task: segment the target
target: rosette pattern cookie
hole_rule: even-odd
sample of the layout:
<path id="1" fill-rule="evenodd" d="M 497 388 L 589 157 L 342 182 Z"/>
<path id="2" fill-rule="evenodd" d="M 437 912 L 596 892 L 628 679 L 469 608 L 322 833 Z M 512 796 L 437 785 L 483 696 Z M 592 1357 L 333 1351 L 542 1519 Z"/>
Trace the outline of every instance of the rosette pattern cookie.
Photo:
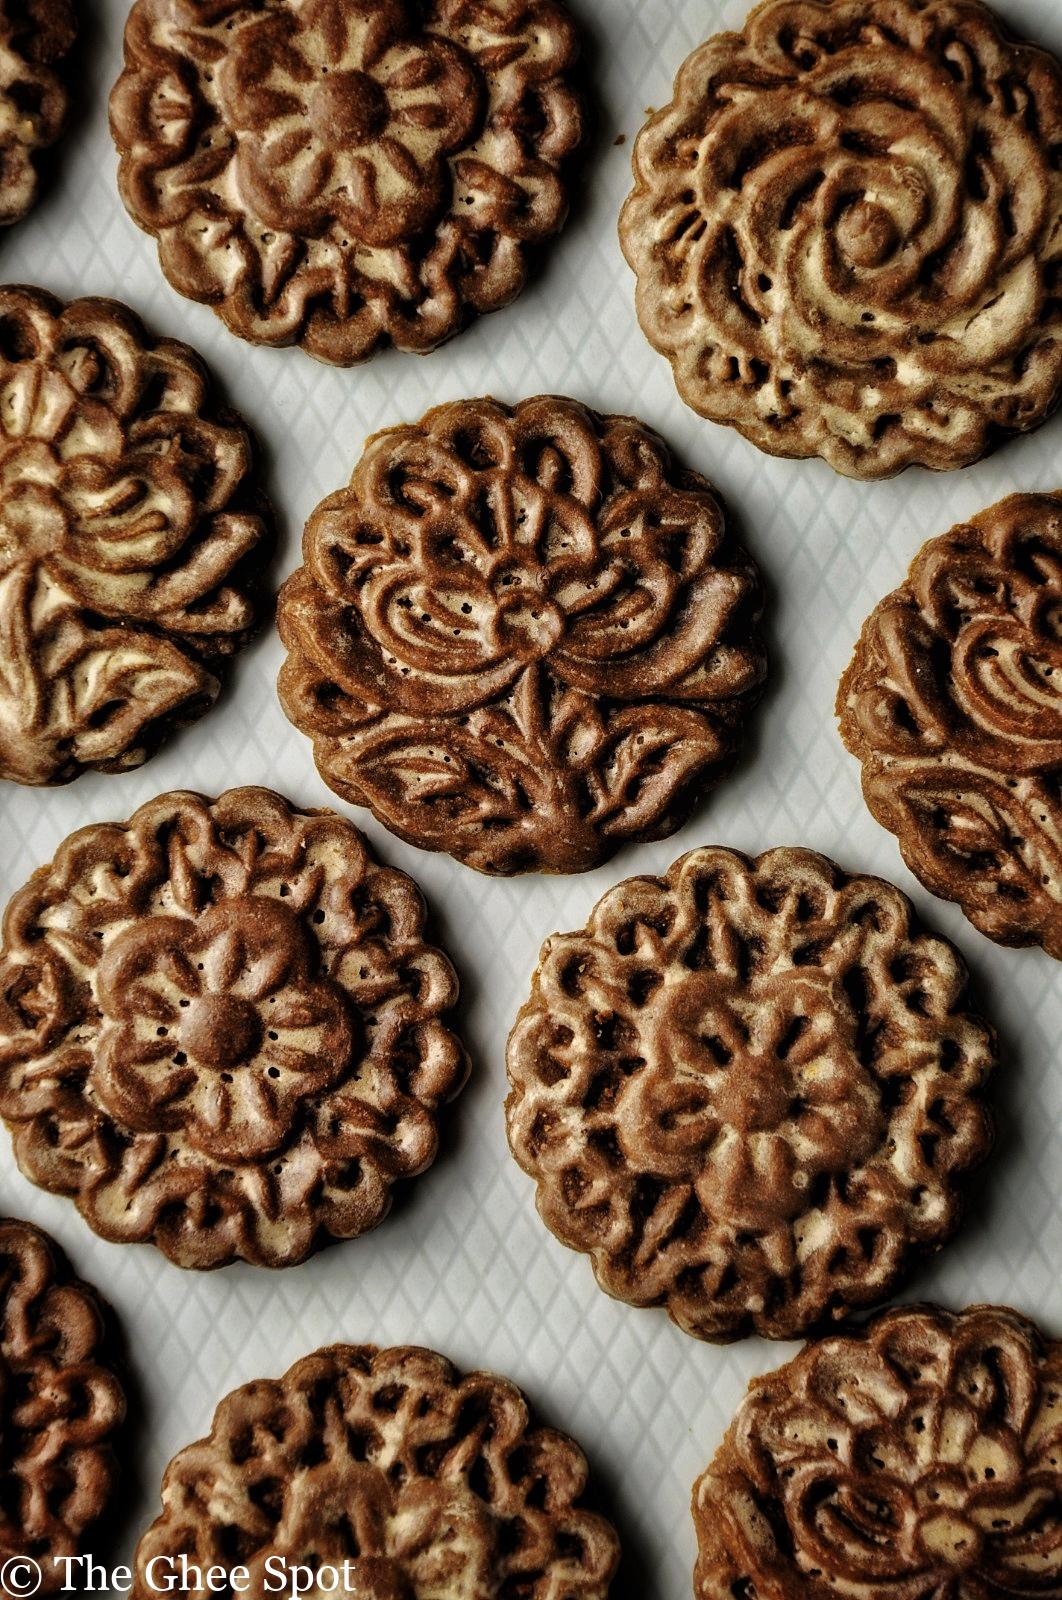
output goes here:
<path id="1" fill-rule="evenodd" d="M 662 1305 L 686 1333 L 720 1342 L 750 1334 L 789 1339 L 889 1297 L 915 1258 L 940 1246 L 959 1224 L 965 1179 L 990 1149 L 992 1126 L 983 1091 L 995 1060 L 994 1033 L 969 1007 L 964 964 L 952 946 L 917 931 L 907 898 L 879 878 L 847 875 L 809 850 L 778 848 L 752 861 L 724 848 L 700 848 L 681 858 L 664 878 L 631 878 L 603 896 L 584 931 L 549 938 L 508 1044 L 508 1133 L 514 1156 L 537 1183 L 537 1208 L 562 1243 L 589 1254 L 600 1286 L 636 1306 Z"/>
<path id="2" fill-rule="evenodd" d="M 168 1466 L 162 1488 L 162 1514 L 141 1540 L 136 1557 L 135 1600 L 150 1596 L 149 1563 L 157 1558 L 165 1570 L 183 1555 L 201 1567 L 245 1565 L 252 1593 L 261 1591 L 271 1574 L 308 1566 L 321 1576 L 316 1593 L 336 1592 L 366 1600 L 605 1600 L 620 1554 L 614 1529 L 584 1506 L 588 1467 L 580 1448 L 565 1435 L 535 1424 L 517 1387 L 485 1372 L 462 1376 L 442 1357 L 424 1349 L 336 1345 L 307 1356 L 278 1381 L 255 1381 L 230 1394 L 217 1408 L 210 1435 L 180 1452 Z"/>
<path id="3" fill-rule="evenodd" d="M 1037 943 L 1062 960 L 1062 590 L 1062 494 L 1019 494 L 1011 497 L 922 547 L 904 584 L 880 602 L 865 626 L 836 698 L 842 739 L 862 763 L 862 789 L 873 815 L 898 838 L 906 864 L 933 893 L 956 902 L 986 936 L 1011 946 Z"/>
<path id="4" fill-rule="evenodd" d="M 10 225 L 26 215 L 36 200 L 38 188 L 37 155 L 58 140 L 68 116 L 69 96 L 63 72 L 64 61 L 73 46 L 77 31 L 77 19 L 72 0 L 0 0 L 0 226 Z"/>
<path id="5" fill-rule="evenodd" d="M 928 1306 L 884 1312 L 858 1331 L 808 1346 L 781 1370 L 753 1382 L 717 1455 L 694 1489 L 693 1512 L 699 1543 L 695 1600 L 731 1600 L 737 1595 L 776 1600 L 821 1600 L 841 1594 L 860 1600 L 1028 1600 L 1062 1593 L 1062 1552 L 1058 1537 L 1058 1504 L 1062 1489 L 1062 1348 L 1009 1308 L 980 1306 L 955 1314 Z"/>
<path id="6" fill-rule="evenodd" d="M 349 486 L 322 503 L 306 525 L 303 566 L 284 584 L 278 626 L 290 654 L 280 676 L 280 698 L 293 723 L 311 736 L 322 777 L 338 794 L 371 809 L 394 834 L 490 873 L 586 870 L 627 841 L 659 838 L 680 826 L 703 791 L 730 763 L 767 669 L 756 626 L 762 602 L 758 573 L 730 532 L 708 481 L 677 466 L 659 437 L 633 418 L 599 416 L 571 400 L 542 396 L 508 408 L 486 399 L 435 408 L 417 425 L 389 429 L 370 440 Z"/>
<path id="7" fill-rule="evenodd" d="M 786 457 L 820 456 L 840 472 L 860 478 L 885 478 L 914 463 L 943 471 L 976 461 L 1004 435 L 1035 428 L 1054 409 L 1062 392 L 1062 66 L 1045 51 L 1012 41 L 981 0 L 764 0 L 739 33 L 717 35 L 695 50 L 678 73 L 672 102 L 645 126 L 634 149 L 635 187 L 621 218 L 621 242 L 638 280 L 638 316 L 648 339 L 671 361 L 682 398 L 701 415 L 736 428 L 762 450 Z"/>
<path id="8" fill-rule="evenodd" d="M 2 1591 L 14 1598 L 32 1591 L 16 1583 L 16 1576 L 35 1575 L 22 1561 L 37 1563 L 41 1576 L 35 1591 L 52 1595 L 64 1589 L 65 1561 L 84 1552 L 84 1538 L 98 1522 L 110 1502 L 117 1471 L 113 1444 L 125 1414 L 125 1398 L 110 1361 L 104 1311 L 93 1290 L 72 1277 L 63 1258 L 49 1237 L 29 1223 L 3 1217 L 0 1221 L 0 1478 L 4 1484 L 0 1508 L 0 1571 L 10 1563 L 11 1587 Z"/>
<path id="9" fill-rule="evenodd" d="M 384 343 L 419 352 L 432 350 L 477 315 L 507 305 L 524 286 L 530 249 L 558 231 L 568 214 L 563 164 L 581 140 L 581 104 L 570 80 L 578 49 L 574 28 L 560 0 L 169 0 L 136 0 L 126 30 L 125 68 L 111 98 L 111 128 L 120 153 L 120 193 L 135 222 L 157 238 L 162 269 L 179 292 L 211 305 L 235 333 L 258 344 L 299 344 L 316 358 L 345 366 L 365 359 Z"/>
<path id="10" fill-rule="evenodd" d="M 86 298 L 64 305 L 36 289 L 0 288 L 0 777 L 28 784 L 64 783 L 88 767 L 113 772 L 140 765 L 168 733 L 198 717 L 217 698 L 223 666 L 254 632 L 260 608 L 261 568 L 271 535 L 268 506 L 256 485 L 252 441 L 239 416 L 214 404 L 205 368 L 192 350 L 172 340 L 153 341 L 130 311 L 116 302 Z"/>
<path id="11" fill-rule="evenodd" d="M 110 1241 L 151 1241 L 180 1266 L 210 1269 L 237 1258 L 276 1268 L 298 1262 L 326 1240 L 353 1238 L 378 1224 L 390 1209 L 392 1185 L 424 1171 L 436 1156 L 438 1110 L 464 1084 L 468 1059 L 445 1018 L 457 999 L 457 980 L 448 958 L 424 940 L 425 903 L 411 878 L 375 863 L 360 832 L 328 812 L 302 813 L 264 789 L 237 789 L 212 802 L 186 791 L 164 795 L 142 807 L 126 825 L 92 825 L 74 834 L 10 902 L 0 952 L 0 1113 L 13 1132 L 17 1162 L 26 1176 L 50 1191 L 72 1195 L 90 1226 Z"/>

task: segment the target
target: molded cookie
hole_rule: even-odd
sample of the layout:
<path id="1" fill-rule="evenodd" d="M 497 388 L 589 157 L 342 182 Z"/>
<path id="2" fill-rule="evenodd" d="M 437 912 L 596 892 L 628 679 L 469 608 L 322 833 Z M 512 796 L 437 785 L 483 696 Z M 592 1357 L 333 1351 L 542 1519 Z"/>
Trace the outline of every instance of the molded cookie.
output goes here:
<path id="1" fill-rule="evenodd" d="M 38 195 L 37 157 L 41 151 L 54 144 L 62 133 L 69 110 L 69 95 L 64 69 L 77 33 L 77 16 L 72 0 L 0 0 L 0 226 L 10 225 L 28 214 Z"/>

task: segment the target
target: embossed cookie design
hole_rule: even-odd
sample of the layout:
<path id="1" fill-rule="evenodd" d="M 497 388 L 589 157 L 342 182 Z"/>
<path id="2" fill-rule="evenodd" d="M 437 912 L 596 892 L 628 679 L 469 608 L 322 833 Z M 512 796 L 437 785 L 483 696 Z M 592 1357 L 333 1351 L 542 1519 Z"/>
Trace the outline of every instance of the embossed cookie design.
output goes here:
<path id="1" fill-rule="evenodd" d="M 77 32 L 77 15 L 72 0 L 0 0 L 0 227 L 20 221 L 34 206 L 38 191 L 37 159 L 42 151 L 55 144 L 63 131 L 70 107 L 65 71 Z"/>
<path id="2" fill-rule="evenodd" d="M 262 566 L 271 542 L 271 515 L 256 480 L 252 440 L 240 417 L 214 403 L 206 370 L 195 352 L 174 340 L 152 340 L 133 314 L 115 301 L 82 298 L 65 305 L 36 289 L 0 287 L 0 743 L 0 777 L 35 785 L 65 783 L 87 768 L 116 773 L 140 765 L 169 733 L 199 717 L 216 700 L 227 661 L 253 635 L 261 616 Z"/>
<path id="3" fill-rule="evenodd" d="M 757 570 L 731 533 L 709 482 L 677 465 L 659 437 L 633 418 L 600 416 L 568 398 L 538 397 L 509 408 L 487 399 L 438 406 L 415 425 L 389 429 L 369 441 L 348 488 L 328 498 L 311 516 L 304 537 L 304 565 L 283 585 L 278 624 L 289 653 L 278 685 L 286 713 L 311 739 L 324 780 L 343 798 L 368 807 L 396 835 L 490 873 L 586 871 L 625 844 L 671 834 L 731 763 L 767 670 L 756 626 L 763 601 Z"/>
<path id="4" fill-rule="evenodd" d="M 1049 954 L 1062 960 L 1062 629 L 1062 494 L 1018 494 L 923 546 L 904 584 L 883 599 L 868 620 L 838 691 L 837 710 L 844 744 L 862 763 L 862 791 L 875 818 L 896 835 L 906 864 L 932 893 L 957 902 L 979 931 L 1005 945 L 1041 944 Z"/>
<path id="5" fill-rule="evenodd" d="M 439 1108 L 462 1088 L 469 1062 L 446 1017 L 457 999 L 457 978 L 446 956 L 424 940 L 425 903 L 410 877 L 375 863 L 359 830 L 329 812 L 299 812 L 269 790 L 231 789 L 214 802 L 184 791 L 163 795 L 140 808 L 127 824 L 96 824 L 77 831 L 10 901 L 0 951 L 0 1114 L 11 1129 L 20 1170 L 43 1188 L 72 1196 L 91 1227 L 110 1241 L 151 1241 L 181 1267 L 212 1268 L 238 1258 L 273 1268 L 296 1263 L 329 1239 L 350 1239 L 376 1226 L 390 1210 L 392 1185 L 426 1170 L 436 1156 Z"/>
<path id="6" fill-rule="evenodd" d="M 600 1287 L 635 1306 L 664 1306 L 677 1325 L 696 1337 L 722 1342 L 753 1333 L 791 1339 L 889 1297 L 916 1259 L 940 1246 L 958 1226 L 967 1177 L 990 1150 L 992 1131 L 984 1090 L 996 1058 L 993 1030 L 968 1006 L 964 963 L 951 945 L 918 931 L 908 899 L 882 879 L 849 875 L 810 850 L 776 848 L 753 861 L 723 848 L 700 848 L 682 857 L 663 878 L 632 877 L 603 896 L 584 931 L 550 937 L 508 1044 L 508 1134 L 515 1160 L 535 1179 L 541 1217 L 562 1242 L 589 1255 Z"/>
<path id="7" fill-rule="evenodd" d="M 137 1546 L 134 1597 L 147 1600 L 149 1562 L 169 1563 L 183 1555 L 202 1567 L 231 1567 L 234 1549 L 247 1570 L 250 1592 L 261 1592 L 274 1574 L 309 1564 L 322 1575 L 320 1593 L 336 1588 L 353 1597 L 402 1600 L 432 1596 L 492 1600 L 605 1599 L 620 1555 L 613 1527 L 583 1505 L 589 1470 L 581 1450 L 568 1436 L 536 1424 L 518 1388 L 488 1373 L 458 1374 L 446 1359 L 425 1349 L 334 1345 L 302 1359 L 278 1381 L 254 1381 L 226 1396 L 216 1411 L 209 1437 L 185 1448 L 172 1460 L 163 1479 L 162 1513 Z"/>
<path id="8" fill-rule="evenodd" d="M 1055 1595 L 1062 1587 L 1057 1507 L 1062 1488 L 1062 1347 L 1009 1308 L 980 1306 L 957 1313 L 922 1306 L 891 1309 L 850 1333 L 807 1346 L 784 1367 L 753 1382 L 715 1458 L 694 1489 L 693 1510 L 699 1545 L 694 1600 L 732 1600 L 735 1595 L 769 1595 L 780 1600 L 823 1600 L 842 1593 L 863 1600 L 907 1600 L 932 1595 L 964 1600 Z"/>
<path id="9" fill-rule="evenodd" d="M 622 247 L 637 277 L 637 315 L 650 342 L 670 360 L 682 399 L 705 418 L 732 426 L 765 452 L 786 457 L 822 457 L 841 473 L 864 479 L 887 477 L 915 463 L 941 471 L 974 462 L 1004 436 L 1042 424 L 1062 393 L 1062 65 L 1044 50 L 1014 41 L 981 0 L 763 0 L 740 32 L 718 34 L 696 49 L 678 72 L 672 102 L 648 122 L 634 146 L 634 187 L 619 224 Z"/>
<path id="10" fill-rule="evenodd" d="M 569 16 L 558 0 L 248 0 L 136 0 L 126 28 L 125 67 L 111 98 L 111 129 L 120 154 L 119 190 L 135 222 L 157 238 L 162 268 L 177 291 L 211 305 L 235 333 L 258 344 L 300 345 L 319 360 L 346 365 L 364 360 L 385 342 L 420 353 L 435 348 L 475 316 L 508 305 L 524 286 L 529 250 L 560 230 L 568 212 L 564 164 L 581 140 L 581 107 L 571 79 L 579 44 Z"/>

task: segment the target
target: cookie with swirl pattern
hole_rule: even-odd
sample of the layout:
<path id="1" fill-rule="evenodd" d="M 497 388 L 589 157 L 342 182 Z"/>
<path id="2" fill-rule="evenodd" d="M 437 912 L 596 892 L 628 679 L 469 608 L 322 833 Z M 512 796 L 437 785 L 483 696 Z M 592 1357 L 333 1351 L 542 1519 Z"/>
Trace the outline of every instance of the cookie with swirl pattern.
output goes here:
<path id="1" fill-rule="evenodd" d="M 649 341 L 670 360 L 683 400 L 705 417 L 734 427 L 766 453 L 789 457 L 820 456 L 840 472 L 865 479 L 887 477 L 914 463 L 942 471 L 975 462 L 1002 437 L 1037 427 L 1057 405 L 1062 387 L 1062 65 L 1046 51 L 1014 40 L 982 0 L 763 0 L 738 32 L 718 34 L 696 49 L 678 72 L 672 102 L 642 130 L 634 150 L 635 187 L 623 210 L 620 241 L 638 280 L 637 313 Z"/>
<path id="2" fill-rule="evenodd" d="M 65 304 L 37 289 L 7 286 L 0 289 L 0 777 L 31 785 L 66 783 L 87 769 L 119 773 L 141 764 L 172 731 L 196 719 L 216 701 L 229 660 L 256 632 L 263 607 L 263 569 L 272 541 L 272 515 L 259 483 L 253 439 L 240 416 L 217 402 L 204 363 L 186 344 L 151 337 L 133 313 L 116 301 L 85 297 Z"/>
<path id="3" fill-rule="evenodd" d="M 897 837 L 907 865 L 933 893 L 956 902 L 986 936 L 1006 945 L 1041 944 L 1049 954 L 1062 959 L 1062 812 L 1059 805 L 1062 746 L 1062 494 L 1017 494 L 924 545 L 904 584 L 883 599 L 867 621 L 836 697 L 842 739 L 862 764 L 862 790 L 873 815 Z"/>
<path id="4" fill-rule="evenodd" d="M 39 177 L 37 164 L 41 154 L 59 140 L 68 117 L 70 98 L 66 73 L 78 26 L 73 0 L 0 0 L 0 227 L 20 221 L 32 208 L 37 198 Z"/>
<path id="5" fill-rule="evenodd" d="M 561 1242 L 589 1255 L 600 1287 L 635 1306 L 661 1306 L 691 1336 L 722 1342 L 750 1334 L 789 1339 L 888 1298 L 918 1259 L 942 1246 L 959 1224 L 969 1176 L 990 1151 L 993 1127 L 984 1092 L 996 1058 L 995 1035 L 969 1002 L 965 964 L 952 946 L 919 930 L 907 897 L 880 878 L 847 874 L 814 851 L 780 847 L 752 860 L 725 848 L 703 847 L 681 857 L 664 877 L 633 877 L 604 894 L 583 930 L 548 938 L 508 1045 L 507 1131 L 514 1157 L 535 1180 L 538 1212 Z"/>
<path id="6" fill-rule="evenodd" d="M 508 407 L 488 398 L 435 407 L 418 424 L 388 429 L 370 439 L 349 485 L 320 504 L 306 525 L 303 566 L 283 585 L 277 619 L 288 654 L 278 685 L 287 716 L 311 738 L 324 781 L 347 800 L 370 807 L 385 826 L 412 844 L 443 851 L 486 873 L 590 869 L 623 844 L 671 834 L 731 763 L 766 673 L 765 651 L 756 628 L 763 600 L 758 572 L 730 529 L 709 482 L 678 464 L 660 438 L 636 419 L 598 414 L 569 398 L 542 396 Z"/>
<path id="7" fill-rule="evenodd" d="M 39 1569 L 38 1593 L 52 1595 L 65 1589 L 66 1562 L 80 1555 L 112 1501 L 117 1475 L 115 1440 L 125 1416 L 125 1398 L 116 1370 L 105 1309 L 95 1291 L 74 1277 L 59 1249 L 47 1234 L 28 1222 L 0 1218 L 0 1469 L 4 1490 L 0 1508 L 0 1570 L 10 1574 L 10 1590 L 0 1577 L 0 1591 L 16 1600 L 29 1591 L 18 1580 L 30 1580 L 33 1562 Z"/>
<path id="8" fill-rule="evenodd" d="M 136 0 L 125 32 L 125 67 L 111 97 L 111 127 L 120 155 L 120 194 L 137 224 L 157 239 L 162 269 L 177 291 L 211 306 L 235 334 L 258 344 L 299 346 L 320 360 L 345 365 L 363 361 L 385 344 L 425 353 L 453 335 L 474 317 L 507 305 L 525 285 L 530 253 L 561 228 L 568 212 L 566 163 L 581 140 L 581 101 L 572 81 L 579 40 L 562 0 L 225 0 Z"/>
<path id="9" fill-rule="evenodd" d="M 212 1268 L 238 1258 L 271 1268 L 291 1265 L 331 1239 L 351 1239 L 378 1225 L 390 1209 L 393 1185 L 425 1171 L 437 1153 L 439 1111 L 463 1086 L 469 1061 L 449 1022 L 459 987 L 449 959 L 425 938 L 425 901 L 409 876 L 378 864 L 356 827 L 329 812 L 300 812 L 270 790 L 231 789 L 215 801 L 181 790 L 148 801 L 126 824 L 94 824 L 75 832 L 13 898 L 4 917 L 0 964 L 0 1106 L 23 1174 L 46 1190 L 71 1196 L 92 1228 L 112 1242 L 151 1242 L 181 1267 Z"/>
<path id="10" fill-rule="evenodd" d="M 786 1366 L 753 1381 L 715 1458 L 693 1490 L 693 1512 L 699 1547 L 694 1589 L 696 1600 L 823 1600 L 841 1593 L 855 1600 L 1040 1600 L 1062 1593 L 1062 1549 L 1058 1535 L 1058 1506 L 1062 1491 L 1062 1346 L 1008 1307 L 978 1306 L 956 1313 L 931 1306 L 905 1306 L 881 1313 L 862 1327 L 807 1346 Z"/>
<path id="11" fill-rule="evenodd" d="M 338 1592 L 363 1600 L 428 1600 L 428 1596 L 482 1600 L 605 1600 L 620 1554 L 612 1525 L 587 1508 L 588 1462 L 573 1439 L 536 1423 L 520 1390 L 505 1379 L 483 1372 L 460 1374 L 443 1357 L 423 1348 L 332 1345 L 300 1360 L 279 1380 L 256 1380 L 229 1394 L 218 1406 L 209 1436 L 183 1449 L 171 1462 L 162 1481 L 162 1513 L 137 1546 L 133 1595 L 142 1600 L 154 1592 L 150 1576 L 184 1557 L 200 1567 L 244 1565 L 250 1592 L 268 1592 L 271 1576 L 308 1567 L 322 1575 L 317 1593 Z"/>

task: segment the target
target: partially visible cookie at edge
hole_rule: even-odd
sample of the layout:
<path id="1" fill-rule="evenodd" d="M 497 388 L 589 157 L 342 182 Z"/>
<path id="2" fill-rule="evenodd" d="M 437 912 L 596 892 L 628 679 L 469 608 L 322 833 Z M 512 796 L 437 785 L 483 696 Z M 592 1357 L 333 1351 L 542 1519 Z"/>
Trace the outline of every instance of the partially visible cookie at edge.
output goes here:
<path id="1" fill-rule="evenodd" d="M 38 160 L 40 153 L 57 142 L 68 119 L 70 97 L 67 80 L 70 53 L 76 39 L 78 23 L 74 0 L 0 0 L 0 227 L 20 221 L 32 208 L 38 195 Z"/>
<path id="2" fill-rule="evenodd" d="M 637 1307 L 660 1306 L 691 1336 L 721 1342 L 749 1334 L 785 1339 L 816 1331 L 889 1297 L 920 1258 L 942 1246 L 959 1224 L 970 1176 L 990 1152 L 993 1126 L 985 1089 L 998 1055 L 993 1031 L 970 1005 L 964 962 L 952 946 L 919 930 L 907 897 L 880 878 L 848 874 L 814 851 L 781 847 L 752 860 L 726 849 L 706 846 L 681 857 L 664 877 L 634 877 L 605 893 L 583 930 L 548 938 L 507 1048 L 507 1128 L 514 1157 L 535 1180 L 538 1212 L 561 1242 L 590 1256 L 600 1287 Z"/>
<path id="3" fill-rule="evenodd" d="M 390 1210 L 393 1186 L 426 1170 L 437 1153 L 439 1111 L 465 1083 L 469 1059 L 450 1024 L 459 986 L 450 960 L 425 938 L 425 900 L 408 875 L 377 863 L 356 827 L 330 812 L 299 811 L 268 789 L 243 788 L 211 800 L 183 790 L 149 800 L 127 823 L 89 825 L 73 834 L 12 899 L 5 914 L 0 959 L 0 1105 L 23 1175 L 47 1190 L 71 1196 L 94 1231 L 114 1242 L 152 1242 L 179 1266 L 206 1269 L 239 1259 L 270 1267 L 292 1266 L 332 1239 L 351 1239 L 376 1226 Z"/>
<path id="4" fill-rule="evenodd" d="M 866 623 L 838 691 L 836 708 L 845 745 L 862 763 L 862 790 L 873 816 L 897 837 L 905 863 L 932 893 L 957 902 L 971 922 L 986 936 L 1006 945 L 1040 944 L 1058 960 L 1062 952 L 1062 493 L 1013 495 L 926 544 L 915 558 L 906 581 L 880 602 Z"/>
<path id="5" fill-rule="evenodd" d="M 302 566 L 282 588 L 277 619 L 288 654 L 278 686 L 290 720 L 311 737 L 324 781 L 347 800 L 370 807 L 384 825 L 411 844 L 447 852 L 478 870 L 500 874 L 589 870 L 625 843 L 673 833 L 732 763 L 766 675 L 766 658 L 759 631 L 761 581 L 707 479 L 677 463 L 660 437 L 635 418 L 600 415 L 570 398 L 542 395 L 509 407 L 491 399 L 459 401 L 435 408 L 416 424 L 390 428 L 369 440 L 348 487 L 325 499 L 306 524 Z"/>
<path id="6" fill-rule="evenodd" d="M 272 546 L 272 513 L 260 486 L 253 437 L 237 413 L 218 403 L 202 359 L 184 343 L 151 336 L 131 310 L 114 301 L 87 297 L 64 304 L 37 288 L 0 287 L 0 638 L 0 778 L 36 785 L 65 783 L 87 768 L 118 773 L 141 764 L 171 732 L 198 718 L 217 698 L 228 661 L 255 633 L 264 611 L 263 574 Z"/>

